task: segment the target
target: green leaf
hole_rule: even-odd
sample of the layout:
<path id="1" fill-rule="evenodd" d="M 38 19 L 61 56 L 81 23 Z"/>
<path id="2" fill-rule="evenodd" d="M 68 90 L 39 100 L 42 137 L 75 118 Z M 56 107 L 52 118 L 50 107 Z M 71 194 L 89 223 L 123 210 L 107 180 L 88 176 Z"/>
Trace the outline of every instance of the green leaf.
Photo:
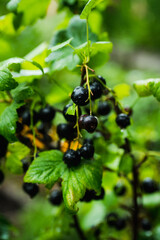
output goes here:
<path id="1" fill-rule="evenodd" d="M 128 154 L 124 154 L 121 159 L 119 166 L 119 172 L 124 174 L 126 175 L 130 173 L 132 171 L 133 161 L 130 155 Z"/>
<path id="2" fill-rule="evenodd" d="M 8 152 L 6 162 L 6 166 L 10 171 L 10 172 L 15 174 L 19 174 L 23 173 L 22 164 L 21 160 L 28 156 L 29 152 L 30 154 L 30 149 L 21 143 L 20 142 L 17 142 L 9 144 L 8 148 L 9 154 Z"/>
<path id="3" fill-rule="evenodd" d="M 16 12 L 17 10 L 18 5 L 21 0 L 10 0 L 7 5 L 7 9 L 12 12 Z"/>
<path id="4" fill-rule="evenodd" d="M 73 38 L 71 38 L 66 41 L 62 43 L 52 47 L 50 49 L 52 52 L 62 48 L 66 46 L 71 43 L 71 42 Z"/>
<path id="5" fill-rule="evenodd" d="M 95 8 L 99 3 L 103 1 L 104 0 L 89 0 L 87 4 L 85 6 L 80 16 L 81 19 L 87 19 L 93 8 Z"/>
<path id="6" fill-rule="evenodd" d="M 70 70 L 73 70 L 80 62 L 80 57 L 74 54 L 74 50 L 83 44 L 87 41 L 86 35 L 87 37 L 86 28 L 86 24 L 85 20 L 81 20 L 78 16 L 74 16 L 70 21 L 67 29 L 58 31 L 54 36 L 51 42 L 51 44 L 50 48 L 54 47 L 55 45 L 57 49 L 57 44 L 62 44 L 63 46 L 64 41 L 67 41 L 72 38 L 71 44 L 73 47 L 73 49 L 70 47 L 66 45 L 65 48 L 63 47 L 52 53 L 46 58 L 46 62 L 50 63 L 51 65 L 51 71 L 60 70 L 66 67 Z M 97 40 L 97 36 L 94 34 L 89 30 L 89 37 L 91 41 L 91 42 L 95 42 Z"/>
<path id="7" fill-rule="evenodd" d="M 76 105 L 74 104 L 70 106 L 67 110 L 66 114 L 73 115 L 75 115 L 76 107 Z"/>
<path id="8" fill-rule="evenodd" d="M 18 104 L 14 102 L 10 105 L 11 106 L 5 108 L 5 109 L 2 113 L 0 117 L 0 134 L 6 138 L 9 142 L 13 142 L 17 140 L 16 135 L 15 137 L 16 129 L 16 123 L 18 119 L 18 117 L 16 109 L 20 107 L 20 106 L 24 104 Z"/>
<path id="9" fill-rule="evenodd" d="M 63 161 L 63 153 L 59 151 L 55 150 L 50 151 L 42 152 L 39 157 L 34 160 L 30 166 L 25 176 L 24 181 L 27 182 L 38 183 L 42 183 L 51 186 L 60 178 L 62 179 L 62 184 L 63 196 L 65 205 L 70 212 L 74 213 L 78 210 L 75 204 L 84 196 L 86 189 L 94 189 L 98 193 L 100 193 L 102 176 L 102 163 L 100 157 L 96 154 L 94 160 L 86 160 L 82 159 L 81 163 L 78 167 L 67 168 L 67 165 Z"/>
<path id="10" fill-rule="evenodd" d="M 134 85 L 133 85 L 136 91 L 140 97 L 145 97 L 153 95 L 159 102 L 160 100 L 160 79 L 149 79 L 145 80 L 140 80 L 135 82 Z"/>
<path id="11" fill-rule="evenodd" d="M 0 70 L 0 91 L 7 91 L 15 88 L 19 85 L 18 84 L 12 77 L 12 74 L 8 71 L 10 70 Z"/>
<path id="12" fill-rule="evenodd" d="M 99 156 L 97 155 L 96 154 L 94 160 L 81 160 L 83 161 L 79 167 L 75 168 L 67 169 L 64 173 L 62 179 L 63 177 L 62 187 L 63 193 L 63 197 L 65 205 L 69 211 L 69 212 L 74 213 L 78 211 L 78 208 L 76 207 L 76 203 L 84 196 L 86 189 L 92 189 L 96 191 L 98 193 L 100 193 L 102 176 L 102 163 Z"/>
<path id="13" fill-rule="evenodd" d="M 96 42 L 92 44 L 91 48 L 90 52 L 91 50 L 91 55 L 94 55 L 98 53 L 99 52 L 106 53 L 110 53 L 112 50 L 113 44 L 111 42 L 107 42 L 103 41 L 105 42 Z"/>
<path id="14" fill-rule="evenodd" d="M 25 81 L 24 83 L 20 83 L 18 86 L 18 87 L 11 91 L 11 94 L 15 102 L 19 103 L 24 101 L 26 99 L 31 98 L 29 97 L 33 96 L 34 92 L 32 88 L 29 86 L 28 85 Z"/>
<path id="15" fill-rule="evenodd" d="M 49 183 L 54 184 L 62 174 L 66 166 L 62 160 L 63 154 L 63 153 L 57 150 L 53 150 L 49 151 L 46 151 L 39 154 L 39 157 L 34 160 L 30 166 L 25 176 L 24 181 L 29 182 L 36 183 L 51 184 Z"/>
<path id="16" fill-rule="evenodd" d="M 6 60 L 2 62 L 0 62 L 0 69 L 10 68 L 10 67 L 14 65 L 12 64 L 20 64 L 26 61 L 29 62 L 41 70 L 42 74 L 44 74 L 43 68 L 42 67 L 39 63 L 35 61 L 22 58 L 14 57 L 16 58 L 11 58 Z"/>

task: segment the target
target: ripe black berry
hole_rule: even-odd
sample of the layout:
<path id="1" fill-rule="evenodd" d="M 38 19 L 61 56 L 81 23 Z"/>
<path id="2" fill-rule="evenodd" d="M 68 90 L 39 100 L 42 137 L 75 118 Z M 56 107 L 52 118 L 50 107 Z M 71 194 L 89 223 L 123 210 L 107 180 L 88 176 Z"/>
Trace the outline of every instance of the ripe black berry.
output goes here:
<path id="1" fill-rule="evenodd" d="M 3 182 L 5 177 L 3 172 L 4 171 L 0 170 L 0 184 Z"/>
<path id="2" fill-rule="evenodd" d="M 126 219 L 122 218 L 118 218 L 115 226 L 117 230 L 121 230 L 125 228 L 126 226 Z"/>
<path id="3" fill-rule="evenodd" d="M 30 126 L 31 122 L 31 116 L 30 111 L 25 111 L 24 113 L 23 111 L 22 118 L 22 124 L 24 124 L 28 126 Z M 33 111 L 33 124 L 36 124 L 38 122 L 39 118 L 39 114 L 35 111 Z"/>
<path id="4" fill-rule="evenodd" d="M 64 153 L 63 160 L 67 165 L 69 168 L 74 166 L 78 166 L 80 164 L 81 158 L 78 152 L 71 149 L 68 150 Z"/>
<path id="5" fill-rule="evenodd" d="M 120 182 L 118 183 L 114 186 L 114 191 L 117 196 L 123 196 L 125 194 L 126 190 L 126 188 L 123 183 Z"/>
<path id="6" fill-rule="evenodd" d="M 98 111 L 97 109 L 98 114 L 103 116 L 108 115 L 111 111 L 111 106 L 107 101 L 101 102 L 103 101 L 99 102 L 98 107 Z"/>
<path id="7" fill-rule="evenodd" d="M 89 138 L 86 139 L 85 138 L 83 143 L 85 144 L 88 144 L 93 145 L 93 140 Z"/>
<path id="8" fill-rule="evenodd" d="M 55 116 L 55 112 L 54 108 L 50 106 L 46 106 L 46 107 L 40 110 L 39 115 L 39 119 L 43 122 L 51 122 Z"/>
<path id="9" fill-rule="evenodd" d="M 81 115 L 79 119 L 79 124 L 80 128 L 84 129 L 90 133 L 93 133 L 95 130 L 98 124 L 98 120 L 97 117 L 89 115 Z"/>
<path id="10" fill-rule="evenodd" d="M 107 222 L 107 224 L 111 227 L 115 227 L 118 219 L 118 217 L 117 213 L 111 212 L 113 213 L 109 213 L 106 218 Z"/>
<path id="11" fill-rule="evenodd" d="M 83 106 L 87 105 L 89 101 L 88 98 L 88 89 L 81 86 L 79 86 L 75 88 L 72 93 L 71 98 L 74 103 L 79 106 Z"/>
<path id="12" fill-rule="evenodd" d="M 88 159 L 92 158 L 94 154 L 94 146 L 90 144 L 84 144 L 80 149 L 80 153 L 83 158 Z"/>
<path id="13" fill-rule="evenodd" d="M 62 196 L 62 191 L 60 189 L 56 189 L 52 191 L 50 195 L 49 200 L 51 203 L 52 204 L 57 206 L 61 204 L 63 199 Z"/>
<path id="14" fill-rule="evenodd" d="M 99 75 L 97 76 L 100 81 L 105 85 L 106 85 L 106 80 L 101 76 Z M 104 88 L 104 87 L 101 83 L 102 88 Z"/>
<path id="15" fill-rule="evenodd" d="M 76 128 L 73 128 L 75 127 L 71 124 L 67 123 L 62 123 L 64 124 L 59 124 L 57 127 L 57 132 L 60 139 L 65 138 L 68 140 L 72 140 L 76 137 L 77 131 L 76 133 Z"/>
<path id="16" fill-rule="evenodd" d="M 75 115 L 71 115 L 67 113 L 68 108 L 72 106 L 74 104 L 69 104 L 65 106 L 63 110 L 63 115 L 65 119 L 69 122 L 71 122 L 75 123 L 77 118 L 76 117 L 76 112 Z M 81 115 L 81 110 L 82 109 L 78 108 L 78 115 Z"/>
<path id="17" fill-rule="evenodd" d="M 29 166 L 29 162 L 25 159 L 23 159 L 21 160 L 22 164 L 23 171 L 24 173 L 28 170 Z"/>
<path id="18" fill-rule="evenodd" d="M 1 134 L 0 137 L 0 158 L 5 156 L 7 151 L 8 143 L 8 142 Z"/>
<path id="19" fill-rule="evenodd" d="M 146 231 L 150 231 L 151 229 L 151 225 L 150 221 L 146 218 L 142 219 L 141 223 L 142 229 Z"/>
<path id="20" fill-rule="evenodd" d="M 141 187 L 143 191 L 143 192 L 148 193 L 153 193 L 157 191 L 158 189 L 157 183 L 152 179 L 148 177 L 144 179 L 141 185 Z"/>
<path id="21" fill-rule="evenodd" d="M 23 129 L 23 125 L 19 122 L 17 120 L 16 125 L 16 132 L 17 134 L 21 132 Z"/>
<path id="22" fill-rule="evenodd" d="M 36 196 L 39 191 L 39 188 L 37 184 L 31 183 L 23 183 L 23 190 L 32 198 Z"/>
<path id="23" fill-rule="evenodd" d="M 89 190 L 87 189 L 84 196 L 81 200 L 81 201 L 88 202 L 92 201 L 94 199 L 95 195 L 96 194 L 94 190 Z"/>
<path id="24" fill-rule="evenodd" d="M 102 88 L 100 83 L 95 81 L 96 82 L 94 82 L 90 84 L 90 89 L 92 93 L 91 94 L 91 99 L 94 100 L 100 98 L 102 94 Z"/>
<path id="25" fill-rule="evenodd" d="M 130 125 L 130 117 L 127 115 L 123 113 L 121 113 L 117 116 L 116 121 L 117 125 L 121 128 L 125 128 Z"/>

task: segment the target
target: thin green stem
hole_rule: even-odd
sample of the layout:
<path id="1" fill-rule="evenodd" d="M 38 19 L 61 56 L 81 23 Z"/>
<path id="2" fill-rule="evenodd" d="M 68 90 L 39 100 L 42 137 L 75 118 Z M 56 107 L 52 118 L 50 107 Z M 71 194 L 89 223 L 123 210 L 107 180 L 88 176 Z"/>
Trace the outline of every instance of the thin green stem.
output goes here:
<path id="1" fill-rule="evenodd" d="M 88 53 L 88 57 L 87 62 L 89 62 L 90 56 L 90 48 L 89 35 L 89 30 L 88 17 L 86 21 L 87 33 L 87 39 Z"/>
<path id="2" fill-rule="evenodd" d="M 79 128 L 79 122 L 78 124 L 79 114 L 78 107 L 76 104 L 76 120 L 77 134 L 77 138 L 79 142 L 79 138 L 81 137 L 81 134 Z"/>
<path id="3" fill-rule="evenodd" d="M 86 77 L 88 89 L 88 98 L 90 102 L 90 115 L 92 115 L 92 108 L 91 95 L 91 91 L 89 81 L 88 67 L 89 66 L 85 65 L 86 71 Z"/>

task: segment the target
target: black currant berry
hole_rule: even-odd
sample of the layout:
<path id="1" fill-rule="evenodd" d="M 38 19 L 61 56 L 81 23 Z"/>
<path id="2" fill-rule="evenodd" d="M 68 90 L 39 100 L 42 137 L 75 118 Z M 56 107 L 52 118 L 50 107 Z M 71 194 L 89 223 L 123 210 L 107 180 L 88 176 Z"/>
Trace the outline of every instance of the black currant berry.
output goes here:
<path id="1" fill-rule="evenodd" d="M 98 120 L 97 117 L 89 115 L 81 115 L 79 119 L 79 125 L 81 129 L 84 129 L 90 133 L 93 133 L 95 130 L 98 124 Z"/>
<path id="2" fill-rule="evenodd" d="M 100 200 L 104 199 L 105 193 L 105 191 L 103 187 L 101 187 L 101 191 L 100 195 L 97 196 L 97 195 L 94 196 L 94 200 Z"/>
<path id="3" fill-rule="evenodd" d="M 0 170 L 0 184 L 3 182 L 5 177 L 3 172 L 4 171 Z"/>
<path id="4" fill-rule="evenodd" d="M 107 224 L 111 227 L 115 227 L 118 219 L 118 217 L 117 213 L 112 212 L 110 213 L 106 216 Z"/>
<path id="5" fill-rule="evenodd" d="M 126 188 L 123 183 L 120 182 L 118 183 L 114 186 L 114 191 L 117 196 L 123 196 L 126 192 Z"/>
<path id="6" fill-rule="evenodd" d="M 77 118 L 76 116 L 76 112 L 75 111 L 75 115 L 71 115 L 67 113 L 68 108 L 72 106 L 74 104 L 69 104 L 65 106 L 63 110 L 63 115 L 65 119 L 69 122 L 71 122 L 75 123 Z M 82 115 L 81 114 L 81 110 L 82 109 L 78 108 L 78 116 Z"/>
<path id="7" fill-rule="evenodd" d="M 93 140 L 89 138 L 86 139 L 85 138 L 83 144 L 88 144 L 93 145 Z"/>
<path id="8" fill-rule="evenodd" d="M 102 103 L 102 101 L 98 103 L 98 109 L 97 110 L 98 114 L 103 116 L 108 115 L 111 111 L 111 106 L 107 101 L 103 101 Z"/>
<path id="9" fill-rule="evenodd" d="M 5 156 L 7 151 L 8 143 L 8 142 L 1 134 L 0 137 L 0 158 Z"/>
<path id="10" fill-rule="evenodd" d="M 143 230 L 146 231 L 150 231 L 151 229 L 151 225 L 150 221 L 146 218 L 144 218 L 143 220 L 142 218 L 141 225 Z"/>
<path id="11" fill-rule="evenodd" d="M 52 204 L 57 206 L 61 204 L 63 199 L 62 196 L 62 191 L 60 189 L 56 189 L 52 191 L 50 195 L 49 200 L 51 203 Z"/>
<path id="12" fill-rule="evenodd" d="M 91 95 L 91 99 L 94 100 L 95 100 L 101 97 L 102 93 L 102 88 L 100 83 L 95 81 L 96 82 L 91 83 L 90 85 Z"/>
<path id="13" fill-rule="evenodd" d="M 17 120 L 16 125 L 16 132 L 17 134 L 21 132 L 23 129 L 23 125 L 19 122 Z"/>
<path id="14" fill-rule="evenodd" d="M 25 159 L 23 159 L 21 160 L 22 164 L 23 171 L 24 173 L 27 172 L 27 171 L 29 167 L 29 162 Z"/>
<path id="15" fill-rule="evenodd" d="M 36 196 L 38 194 L 39 190 L 39 186 L 37 184 L 31 183 L 23 183 L 23 190 L 32 198 Z"/>
<path id="16" fill-rule="evenodd" d="M 79 106 L 83 106 L 87 105 L 89 101 L 88 98 L 88 89 L 81 86 L 79 86 L 75 88 L 72 93 L 71 98 L 74 103 Z"/>
<path id="17" fill-rule="evenodd" d="M 55 112 L 56 113 L 53 107 L 49 106 L 46 106 L 46 107 L 40 110 L 39 115 L 39 119 L 43 122 L 51 122 L 55 116 Z"/>
<path id="18" fill-rule="evenodd" d="M 68 140 L 73 140 L 76 136 L 77 135 L 76 128 L 73 128 L 75 127 L 71 124 L 67 123 L 62 123 L 64 124 L 59 124 L 57 127 L 57 132 L 60 139 L 65 138 Z"/>
<path id="19" fill-rule="evenodd" d="M 78 152 L 79 151 L 75 151 L 71 149 L 68 150 L 64 153 L 63 160 L 67 165 L 70 169 L 70 167 L 78 166 L 80 164 L 81 158 Z"/>
<path id="20" fill-rule="evenodd" d="M 87 189 L 84 196 L 81 200 L 81 201 L 88 202 L 92 201 L 94 199 L 95 195 L 96 194 L 94 190 L 89 190 Z"/>
<path id="21" fill-rule="evenodd" d="M 22 118 L 22 124 L 24 124 L 28 126 L 30 126 L 31 122 L 31 116 L 30 111 L 25 111 L 24 113 L 23 111 Z M 35 111 L 33 111 L 33 123 L 34 125 L 38 122 L 39 118 L 39 114 Z"/>
<path id="22" fill-rule="evenodd" d="M 157 191 L 158 189 L 157 183 L 152 179 L 148 177 L 144 179 L 141 185 L 141 187 L 143 191 L 143 192 L 148 193 L 153 193 Z"/>
<path id="23" fill-rule="evenodd" d="M 94 146 L 90 144 L 84 144 L 80 149 L 80 153 L 83 158 L 88 159 L 92 158 L 94 154 Z"/>
<path id="24" fill-rule="evenodd" d="M 102 76 L 98 75 L 97 78 L 105 85 L 106 85 L 106 81 Z M 104 87 L 101 83 L 102 88 L 104 88 Z"/>
<path id="25" fill-rule="evenodd" d="M 123 113 L 121 113 L 117 116 L 116 121 L 117 125 L 121 128 L 125 128 L 130 125 L 130 117 L 127 115 Z"/>
<path id="26" fill-rule="evenodd" d="M 126 219 L 122 218 L 118 218 L 115 226 L 118 231 L 123 230 L 126 226 Z"/>

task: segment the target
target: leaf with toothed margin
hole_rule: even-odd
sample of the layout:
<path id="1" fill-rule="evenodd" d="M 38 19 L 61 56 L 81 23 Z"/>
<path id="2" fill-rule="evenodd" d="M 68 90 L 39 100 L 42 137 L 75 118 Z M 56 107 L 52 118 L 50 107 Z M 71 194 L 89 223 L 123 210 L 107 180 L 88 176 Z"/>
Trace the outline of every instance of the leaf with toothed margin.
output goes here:
<path id="1" fill-rule="evenodd" d="M 25 176 L 24 181 L 27 182 L 46 184 L 47 186 L 51 187 L 59 178 L 62 179 L 62 187 L 64 203 L 67 209 L 71 213 L 76 213 L 78 210 L 76 203 L 84 196 L 86 189 L 92 189 L 99 193 L 100 193 L 102 176 L 102 164 L 101 160 L 99 156 L 95 154 L 94 160 L 86 160 L 82 159 L 80 165 L 76 167 L 68 168 L 66 164 L 63 161 L 63 153 L 57 150 L 51 150 L 40 153 L 39 157 L 34 160 L 30 166 Z"/>

